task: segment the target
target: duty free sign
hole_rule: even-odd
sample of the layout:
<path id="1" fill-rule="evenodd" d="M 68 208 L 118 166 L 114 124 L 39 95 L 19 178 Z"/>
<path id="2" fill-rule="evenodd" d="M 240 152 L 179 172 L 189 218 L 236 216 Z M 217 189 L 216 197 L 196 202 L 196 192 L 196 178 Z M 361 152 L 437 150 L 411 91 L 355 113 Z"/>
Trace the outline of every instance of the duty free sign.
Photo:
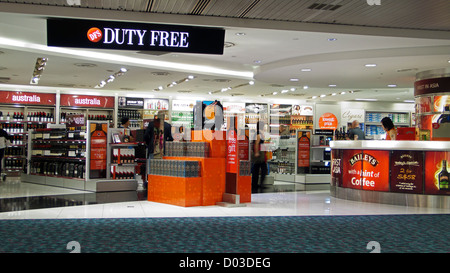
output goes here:
<path id="1" fill-rule="evenodd" d="M 140 23 L 118 22 L 91 20 L 63 19 L 47 19 L 47 45 L 51 46 L 85 48 L 112 49 L 122 50 L 147 51 L 181 52 L 188 53 L 215 54 L 219 55 L 223 54 L 225 30 L 220 28 L 212 28 L 178 25 L 148 24 Z"/>

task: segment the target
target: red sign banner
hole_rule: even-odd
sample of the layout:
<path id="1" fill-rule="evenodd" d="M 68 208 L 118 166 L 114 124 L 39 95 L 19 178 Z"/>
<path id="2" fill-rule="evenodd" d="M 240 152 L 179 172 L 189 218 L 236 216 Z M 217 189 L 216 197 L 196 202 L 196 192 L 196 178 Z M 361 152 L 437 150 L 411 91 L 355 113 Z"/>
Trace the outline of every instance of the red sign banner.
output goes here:
<path id="1" fill-rule="evenodd" d="M 14 104 L 37 105 L 55 105 L 56 99 L 56 94 L 44 93 L 25 92 L 15 91 L 0 91 L 0 102 L 8 104 Z"/>
<path id="2" fill-rule="evenodd" d="M 297 139 L 298 151 L 297 161 L 298 160 L 297 166 L 300 167 L 309 167 L 310 165 L 310 140 L 311 132 L 309 131 L 298 131 Z"/>
<path id="3" fill-rule="evenodd" d="M 89 107 L 92 108 L 114 108 L 114 97 L 102 96 L 79 95 L 75 95 L 61 94 L 60 97 L 60 105 L 63 106 Z"/>
<path id="4" fill-rule="evenodd" d="M 226 172 L 231 173 L 237 173 L 238 167 L 237 168 L 238 160 L 238 152 L 239 146 L 238 146 L 236 126 L 237 124 L 237 117 L 228 117 L 227 119 L 227 123 L 229 126 L 227 133 L 226 139 L 227 149 L 227 157 Z"/>

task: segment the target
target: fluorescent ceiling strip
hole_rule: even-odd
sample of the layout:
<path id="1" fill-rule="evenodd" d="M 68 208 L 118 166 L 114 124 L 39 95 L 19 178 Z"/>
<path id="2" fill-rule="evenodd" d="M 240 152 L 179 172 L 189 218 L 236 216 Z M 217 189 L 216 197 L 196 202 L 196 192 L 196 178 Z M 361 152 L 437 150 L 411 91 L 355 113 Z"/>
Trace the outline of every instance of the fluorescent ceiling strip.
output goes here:
<path id="1" fill-rule="evenodd" d="M 48 47 L 44 45 L 31 43 L 2 37 L 0 37 L 0 45 L 6 46 L 12 48 L 21 48 L 29 50 L 38 50 L 40 51 L 80 57 L 103 62 L 110 62 L 157 68 L 164 68 L 170 70 L 177 70 L 201 73 L 206 74 L 215 74 L 248 79 L 253 79 L 253 72 L 247 71 L 240 71 L 223 69 L 209 66 L 185 64 L 163 61 L 149 60 L 102 52 L 58 47 Z"/>

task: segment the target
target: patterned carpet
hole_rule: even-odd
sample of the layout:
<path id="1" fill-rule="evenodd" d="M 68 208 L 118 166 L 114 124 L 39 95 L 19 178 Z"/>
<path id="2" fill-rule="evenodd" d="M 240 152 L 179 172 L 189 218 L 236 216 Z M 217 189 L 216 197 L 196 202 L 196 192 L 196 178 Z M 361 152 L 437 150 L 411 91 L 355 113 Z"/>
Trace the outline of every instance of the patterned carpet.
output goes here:
<path id="1" fill-rule="evenodd" d="M 204 253 L 368 253 L 367 244 L 371 241 L 379 242 L 382 253 L 397 253 L 450 252 L 450 215 L 406 215 L 350 216 L 252 217 L 167 218 L 95 219 L 8 220 L 0 220 L 0 253 L 68 253 L 67 244 L 72 241 L 79 242 L 81 253 Z"/>

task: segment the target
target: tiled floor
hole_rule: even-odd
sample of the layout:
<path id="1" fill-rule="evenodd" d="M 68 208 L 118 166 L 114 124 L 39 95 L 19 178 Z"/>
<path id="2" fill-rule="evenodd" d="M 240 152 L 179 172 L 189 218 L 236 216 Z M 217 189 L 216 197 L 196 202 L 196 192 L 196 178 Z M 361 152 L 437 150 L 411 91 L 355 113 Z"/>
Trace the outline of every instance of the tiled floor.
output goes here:
<path id="1" fill-rule="evenodd" d="M 13 210 L 0 213 L 0 219 L 15 219 L 88 218 L 165 217 L 214 217 L 241 216 L 293 216 L 316 215 L 322 216 L 331 215 L 363 215 L 386 214 L 449 214 L 450 210 L 442 209 L 409 207 L 347 201 L 330 197 L 329 191 L 318 191 L 314 192 L 285 192 L 256 194 L 252 195 L 252 202 L 243 207 L 230 208 L 218 206 L 192 207 L 187 208 L 152 202 L 144 200 L 86 205 L 68 206 L 40 209 Z M 46 186 L 17 182 L 0 184 L 0 198 L 7 198 L 23 196 L 32 196 L 38 194 L 57 195 L 62 194 L 70 196 L 83 193 L 83 191 L 78 191 Z"/>

